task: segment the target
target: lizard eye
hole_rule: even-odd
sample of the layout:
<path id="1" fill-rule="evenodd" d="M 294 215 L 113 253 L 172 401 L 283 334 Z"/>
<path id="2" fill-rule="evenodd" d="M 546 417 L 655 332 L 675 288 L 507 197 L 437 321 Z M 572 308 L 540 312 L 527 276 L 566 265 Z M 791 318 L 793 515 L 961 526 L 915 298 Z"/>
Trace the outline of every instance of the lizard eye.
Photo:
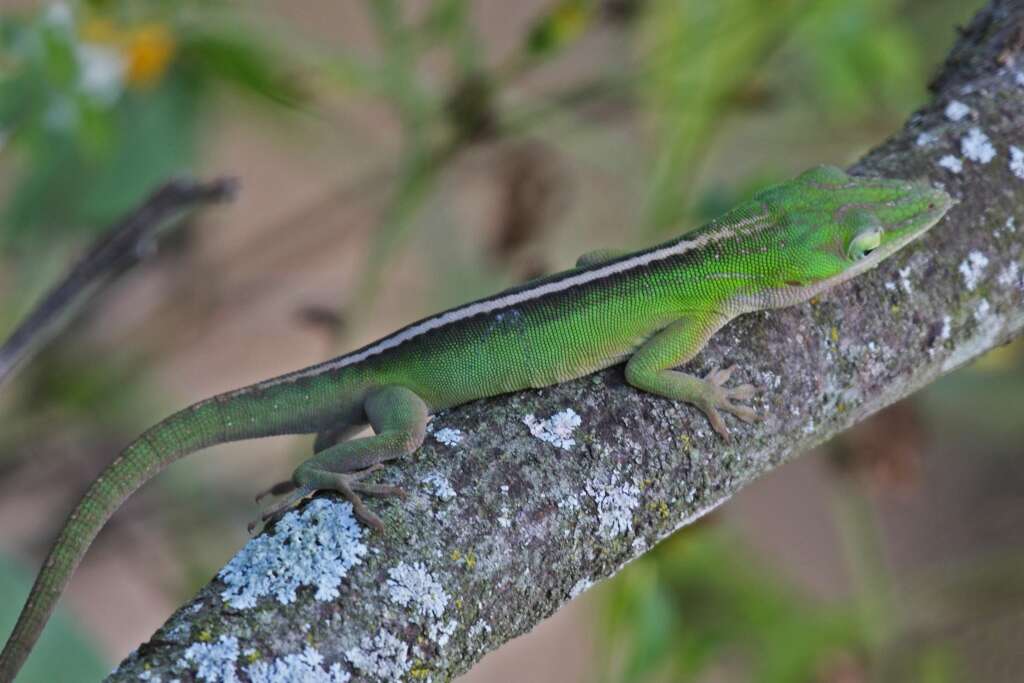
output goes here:
<path id="1" fill-rule="evenodd" d="M 851 236 L 850 240 L 846 246 L 846 257 L 852 261 L 858 261 L 880 246 L 883 235 L 883 227 L 875 214 L 862 208 L 856 208 L 849 211 L 843 221 Z"/>
<path id="2" fill-rule="evenodd" d="M 862 231 L 855 236 L 850 242 L 847 248 L 847 255 L 850 260 L 855 261 L 859 260 L 868 255 L 881 244 L 883 232 L 881 226 L 873 226 Z"/>

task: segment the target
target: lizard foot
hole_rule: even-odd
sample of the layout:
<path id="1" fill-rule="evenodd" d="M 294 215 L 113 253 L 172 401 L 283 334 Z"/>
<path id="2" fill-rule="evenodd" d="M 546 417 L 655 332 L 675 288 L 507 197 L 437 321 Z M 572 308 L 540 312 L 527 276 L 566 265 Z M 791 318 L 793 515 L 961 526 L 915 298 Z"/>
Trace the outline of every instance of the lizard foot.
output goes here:
<path id="1" fill-rule="evenodd" d="M 382 469 L 383 465 L 377 464 L 365 469 L 349 473 L 339 473 L 300 466 L 296 473 L 295 480 L 280 482 L 259 495 L 257 501 L 269 496 L 284 496 L 284 498 L 265 510 L 260 519 L 251 523 L 249 527 L 250 533 L 259 523 L 267 524 L 278 519 L 287 511 L 318 490 L 331 490 L 339 493 L 351 503 L 355 515 L 362 523 L 379 530 L 383 530 L 384 526 L 380 518 L 367 507 L 359 494 L 382 496 L 392 496 L 404 498 L 406 494 L 400 487 L 368 483 L 363 481 L 368 476 Z"/>
<path id="2" fill-rule="evenodd" d="M 359 493 L 371 495 L 405 498 L 406 494 L 400 487 L 367 483 L 361 480 L 384 468 L 379 463 L 365 469 L 349 473 L 338 473 L 319 469 L 297 472 L 297 479 L 316 486 L 316 488 L 333 490 L 339 493 L 352 504 L 354 515 L 365 524 L 379 531 L 384 531 L 384 525 L 380 518 L 365 505 Z"/>
<path id="3" fill-rule="evenodd" d="M 732 401 L 747 401 L 754 397 L 757 390 L 752 384 L 746 384 L 728 389 L 724 385 L 738 367 L 734 365 L 724 369 L 714 369 L 708 373 L 704 379 L 707 384 L 707 392 L 699 405 L 705 413 L 716 432 L 726 440 L 730 439 L 730 434 L 719 411 L 722 410 L 732 414 L 747 424 L 760 419 L 756 412 L 748 406 L 735 403 Z"/>

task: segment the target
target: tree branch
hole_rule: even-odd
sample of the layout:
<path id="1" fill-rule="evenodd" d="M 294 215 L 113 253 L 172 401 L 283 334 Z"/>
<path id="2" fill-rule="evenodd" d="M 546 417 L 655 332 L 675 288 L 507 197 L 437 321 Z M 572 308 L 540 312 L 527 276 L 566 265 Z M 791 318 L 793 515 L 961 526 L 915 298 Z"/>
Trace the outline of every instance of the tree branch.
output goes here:
<path id="1" fill-rule="evenodd" d="M 152 252 L 159 235 L 198 205 L 226 200 L 234 194 L 236 182 L 223 177 L 204 183 L 185 178 L 169 180 L 157 189 L 140 205 L 122 218 L 99 237 L 71 268 L 60 282 L 51 289 L 10 335 L 0 348 L 0 384 L 10 377 L 16 368 L 37 352 L 46 341 L 55 336 L 69 321 L 74 311 L 79 310 L 109 282 Z"/>
<path id="2" fill-rule="evenodd" d="M 1024 159 L 1011 149 L 1024 129 L 1024 79 L 1014 64 L 1024 46 L 1024 2 L 993 0 L 964 31 L 934 87 L 934 101 L 911 118 L 905 128 L 856 164 L 854 171 L 896 177 L 932 177 L 962 201 L 938 227 L 875 271 L 838 288 L 819 301 L 780 311 L 747 315 L 722 330 L 693 365 L 694 372 L 736 362 L 743 369 L 740 378 L 765 388 L 756 405 L 766 419 L 751 427 L 732 422 L 734 441 L 722 443 L 695 409 L 625 387 L 620 368 L 550 388 L 481 401 L 435 416 L 429 442 L 413 457 L 382 475 L 411 493 L 403 504 L 372 501 L 387 523 L 387 534 L 368 535 L 351 526 L 346 505 L 326 495 L 254 540 L 222 572 L 111 676 L 112 681 L 135 680 L 144 669 L 165 679 L 248 680 L 279 672 L 321 671 L 324 680 L 392 680 L 396 678 L 446 680 L 466 670 L 488 652 L 530 629 L 596 580 L 608 577 L 661 539 L 726 501 L 743 485 L 1019 333 L 1024 325 L 1024 283 L 1020 272 L 1024 239 Z M 581 420 L 564 449 L 536 437 L 523 419 L 534 414 L 533 431 L 545 437 L 543 419 L 570 408 Z M 957 122 L 945 111 L 954 98 L 971 109 Z M 963 161 L 958 174 L 937 164 L 947 154 Z M 566 418 L 557 430 L 564 439 L 573 423 Z"/>

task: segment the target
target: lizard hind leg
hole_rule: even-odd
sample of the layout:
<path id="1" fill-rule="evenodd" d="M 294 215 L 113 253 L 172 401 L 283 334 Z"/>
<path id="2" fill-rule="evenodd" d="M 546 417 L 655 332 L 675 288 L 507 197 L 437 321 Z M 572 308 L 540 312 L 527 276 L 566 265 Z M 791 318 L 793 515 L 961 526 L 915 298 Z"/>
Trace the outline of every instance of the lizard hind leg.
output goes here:
<path id="1" fill-rule="evenodd" d="M 423 442 L 429 412 L 426 403 L 414 392 L 402 386 L 386 386 L 371 392 L 364 403 L 364 409 L 375 435 L 334 444 L 320 451 L 296 469 L 292 478 L 292 490 L 289 496 L 268 513 L 271 517 L 287 509 L 318 490 L 332 490 L 339 493 L 352 504 L 356 517 L 371 527 L 383 530 L 383 522 L 362 501 L 360 493 L 382 496 L 404 496 L 404 492 L 397 487 L 373 484 L 363 481 L 367 476 L 380 469 L 385 462 L 414 452 Z"/>
<path id="2" fill-rule="evenodd" d="M 317 433 L 314 441 L 312 450 L 314 455 L 350 438 L 367 426 L 368 422 L 365 415 L 361 415 L 358 419 L 355 418 L 341 422 Z"/>
<path id="3" fill-rule="evenodd" d="M 316 434 L 312 450 L 314 455 L 346 440 L 367 426 L 366 416 L 361 414 L 345 417 L 330 427 L 322 430 Z M 258 503 L 269 497 L 276 498 L 290 494 L 298 488 L 293 478 L 278 482 L 258 494 L 254 499 Z M 284 508 L 290 507 L 310 494 L 308 493 Z M 249 524 L 251 530 L 256 523 Z M 272 509 L 283 507 L 279 504 Z M 264 520 L 268 518 L 268 514 L 264 514 Z"/>

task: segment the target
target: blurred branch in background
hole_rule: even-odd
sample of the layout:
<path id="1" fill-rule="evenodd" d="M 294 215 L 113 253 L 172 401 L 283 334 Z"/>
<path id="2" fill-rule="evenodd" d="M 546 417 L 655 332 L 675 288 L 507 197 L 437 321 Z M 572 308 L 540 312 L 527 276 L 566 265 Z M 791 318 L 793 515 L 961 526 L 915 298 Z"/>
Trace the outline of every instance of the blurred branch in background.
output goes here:
<path id="1" fill-rule="evenodd" d="M 224 178 L 203 182 L 183 178 L 169 181 L 159 188 L 141 205 L 115 224 L 93 244 L 71 268 L 60 282 L 53 287 L 14 330 L 0 348 L 0 386 L 4 383 L 19 364 L 24 363 L 67 324 L 74 314 L 100 293 L 104 286 L 156 250 L 161 235 L 201 205 L 228 200 L 234 195 L 237 185 L 235 180 Z"/>

